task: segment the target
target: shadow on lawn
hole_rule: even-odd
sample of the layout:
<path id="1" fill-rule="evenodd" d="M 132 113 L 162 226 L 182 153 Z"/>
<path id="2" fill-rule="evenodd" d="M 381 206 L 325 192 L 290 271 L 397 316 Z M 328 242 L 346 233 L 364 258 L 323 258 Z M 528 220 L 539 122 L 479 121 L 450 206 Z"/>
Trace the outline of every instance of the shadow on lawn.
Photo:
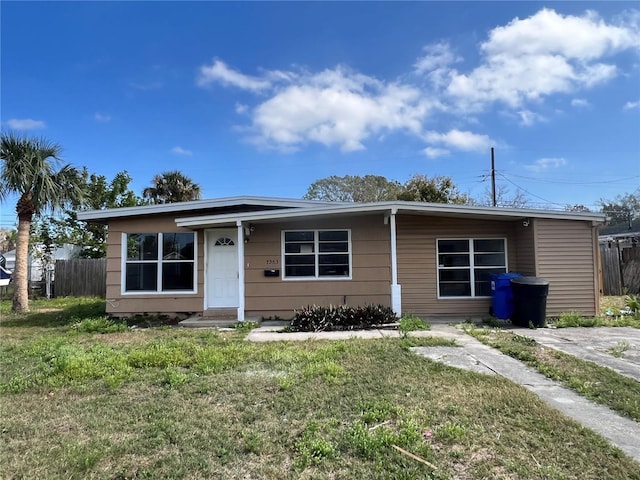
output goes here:
<path id="1" fill-rule="evenodd" d="M 58 327 L 68 325 L 77 322 L 82 319 L 100 317 L 105 316 L 105 299 L 91 298 L 82 299 L 76 298 L 70 299 L 64 298 L 51 300 L 41 299 L 30 301 L 30 312 L 18 313 L 11 312 L 11 301 L 7 300 L 0 303 L 0 327 Z"/>

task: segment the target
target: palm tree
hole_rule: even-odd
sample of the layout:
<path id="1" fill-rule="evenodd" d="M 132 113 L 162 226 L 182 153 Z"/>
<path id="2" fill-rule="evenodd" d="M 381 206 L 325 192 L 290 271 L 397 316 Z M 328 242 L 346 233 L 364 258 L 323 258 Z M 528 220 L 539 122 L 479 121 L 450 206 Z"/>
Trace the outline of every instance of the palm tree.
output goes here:
<path id="1" fill-rule="evenodd" d="M 143 190 L 143 197 L 149 200 L 150 203 L 155 204 L 182 202 L 197 200 L 201 199 L 201 193 L 200 186 L 188 177 L 176 170 L 164 172 L 159 175 L 155 175 L 152 180 L 152 186 L 148 187 Z"/>
<path id="2" fill-rule="evenodd" d="M 28 265 L 29 235 L 33 216 L 48 210 L 53 212 L 71 202 L 81 200 L 83 194 L 82 183 L 78 171 L 69 165 L 63 165 L 57 172 L 55 168 L 60 162 L 60 146 L 42 138 L 29 138 L 10 133 L 2 133 L 0 139 L 0 157 L 3 163 L 0 172 L 0 201 L 4 201 L 9 195 L 18 195 L 16 208 L 18 223 L 16 243 L 16 260 L 13 278 L 15 285 L 12 308 L 13 311 L 28 311 L 28 278 L 27 271 Z"/>

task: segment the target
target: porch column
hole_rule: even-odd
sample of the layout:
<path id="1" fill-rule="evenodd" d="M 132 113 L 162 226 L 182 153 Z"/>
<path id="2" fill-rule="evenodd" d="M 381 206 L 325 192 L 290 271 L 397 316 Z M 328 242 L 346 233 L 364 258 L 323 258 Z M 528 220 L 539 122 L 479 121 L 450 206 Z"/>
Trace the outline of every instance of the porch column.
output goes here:
<path id="1" fill-rule="evenodd" d="M 391 275 L 392 279 L 391 288 L 391 306 L 393 311 L 399 316 L 402 314 L 401 295 L 401 285 L 398 284 L 397 261 L 397 250 L 396 219 L 397 208 L 393 208 L 390 213 L 391 248 Z"/>
<path id="2" fill-rule="evenodd" d="M 238 321 L 245 321 L 245 290 L 244 253 L 244 229 L 241 220 L 236 220 L 237 230 L 237 236 L 238 268 L 238 302 L 237 315 Z"/>

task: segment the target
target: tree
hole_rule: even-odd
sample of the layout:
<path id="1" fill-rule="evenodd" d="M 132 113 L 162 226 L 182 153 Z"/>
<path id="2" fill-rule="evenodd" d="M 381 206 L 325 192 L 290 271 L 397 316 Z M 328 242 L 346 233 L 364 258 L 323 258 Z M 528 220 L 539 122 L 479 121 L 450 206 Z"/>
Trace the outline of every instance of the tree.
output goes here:
<path id="1" fill-rule="evenodd" d="M 496 207 L 513 208 L 525 208 L 529 207 L 530 203 L 528 198 L 524 191 L 519 188 L 516 189 L 515 194 L 511 195 L 509 188 L 503 185 L 501 185 L 496 188 Z M 493 202 L 493 196 L 491 190 L 487 188 L 484 193 L 484 194 L 479 202 L 480 205 L 488 206 L 492 206 Z"/>
<path id="2" fill-rule="evenodd" d="M 398 196 L 398 200 L 440 203 L 465 204 L 474 204 L 473 200 L 466 194 L 460 193 L 450 177 L 446 176 L 438 176 L 430 178 L 424 175 L 416 174 L 409 179 L 403 186 L 401 191 Z"/>
<path id="3" fill-rule="evenodd" d="M 0 252 L 7 252 L 15 249 L 15 247 L 17 236 L 17 230 L 13 229 L 5 228 L 0 228 Z"/>
<path id="4" fill-rule="evenodd" d="M 355 176 L 347 175 L 343 177 L 331 176 L 318 180 L 311 184 L 304 196 L 304 199 L 345 202 L 372 202 L 390 200 L 395 200 L 402 188 L 399 182 L 395 181 L 390 181 L 384 177 L 375 175 Z"/>
<path id="5" fill-rule="evenodd" d="M 19 196 L 16 207 L 18 222 L 16 245 L 16 261 L 13 276 L 15 287 L 12 306 L 12 311 L 28 311 L 28 270 L 29 233 L 33 217 L 45 211 L 54 211 L 72 202 L 79 201 L 83 196 L 82 183 L 78 171 L 69 164 L 63 165 L 58 171 L 54 168 L 60 164 L 60 146 L 42 138 L 30 138 L 11 133 L 2 133 L 0 140 L 0 157 L 3 162 L 0 174 L 0 200 L 5 200 L 11 193 Z"/>
<path id="6" fill-rule="evenodd" d="M 79 255 L 83 258 L 102 258 L 106 256 L 106 243 L 107 229 L 106 225 L 100 223 L 79 221 L 77 217 L 77 210 L 97 210 L 137 206 L 145 202 L 128 187 L 132 179 L 127 171 L 118 172 L 109 183 L 106 176 L 89 173 L 85 166 L 81 174 L 81 178 L 85 195 L 82 201 L 73 202 L 61 217 L 46 217 L 42 216 L 36 219 L 37 227 L 31 230 L 35 233 L 31 239 L 41 242 L 51 237 L 56 245 L 69 243 L 83 247 Z"/>
<path id="7" fill-rule="evenodd" d="M 176 170 L 177 171 L 167 171 L 153 177 L 152 182 L 152 186 L 148 187 L 143 190 L 143 197 L 153 204 L 160 204 L 191 201 L 201 199 L 201 190 L 199 185 L 195 183 L 188 177 Z"/>
<path id="8" fill-rule="evenodd" d="M 588 213 L 592 211 L 589 208 L 582 204 L 572 204 L 574 205 L 566 204 L 564 208 L 565 211 L 569 212 Z"/>
<path id="9" fill-rule="evenodd" d="M 628 193 L 623 195 L 619 195 L 613 200 L 606 200 L 600 199 L 599 203 L 601 208 L 601 212 L 607 214 L 610 218 L 610 224 L 613 225 L 627 223 L 630 225 L 635 218 L 640 217 L 640 188 L 633 193 Z"/>

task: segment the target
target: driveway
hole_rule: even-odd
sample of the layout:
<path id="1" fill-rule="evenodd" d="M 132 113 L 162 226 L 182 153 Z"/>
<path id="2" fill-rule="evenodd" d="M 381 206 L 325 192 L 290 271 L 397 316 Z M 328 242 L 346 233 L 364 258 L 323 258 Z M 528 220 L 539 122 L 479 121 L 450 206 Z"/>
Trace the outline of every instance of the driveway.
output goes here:
<path id="1" fill-rule="evenodd" d="M 640 329 L 628 327 L 601 327 L 587 328 L 582 327 L 578 328 L 542 328 L 538 329 L 518 328 L 513 329 L 514 333 L 533 338 L 540 344 L 595 363 L 609 368 L 620 374 L 640 382 Z"/>

